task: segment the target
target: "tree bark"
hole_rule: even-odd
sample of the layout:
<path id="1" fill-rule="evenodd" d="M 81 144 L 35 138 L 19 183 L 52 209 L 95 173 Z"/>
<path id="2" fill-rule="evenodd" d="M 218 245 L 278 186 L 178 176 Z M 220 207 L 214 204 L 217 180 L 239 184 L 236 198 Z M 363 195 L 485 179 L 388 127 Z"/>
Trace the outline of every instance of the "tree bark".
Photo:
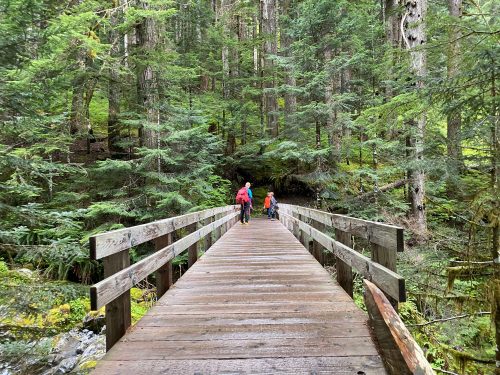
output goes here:
<path id="1" fill-rule="evenodd" d="M 119 73 L 119 64 L 118 59 L 121 53 L 121 36 L 116 28 L 120 21 L 121 15 L 121 11 L 112 12 L 110 19 L 109 41 L 111 45 L 110 56 L 112 58 L 109 71 L 108 94 L 108 149 L 111 154 L 118 152 L 121 149 L 117 146 L 120 136 L 120 129 L 118 119 L 118 115 L 120 111 L 120 107 L 121 89 Z"/>
<path id="2" fill-rule="evenodd" d="M 403 16 L 402 25 L 404 30 L 403 37 L 407 48 L 410 52 L 411 70 L 415 77 L 416 90 L 421 91 L 424 87 L 424 80 L 427 74 L 426 59 L 426 54 L 423 48 L 426 42 L 425 31 L 425 26 L 427 7 L 427 0 L 418 0 L 414 1 L 407 1 L 405 7 L 406 14 Z M 422 166 L 424 155 L 424 136 L 426 124 L 426 113 L 424 112 L 415 119 L 409 122 L 414 143 L 413 157 L 416 161 L 416 167 L 412 170 L 410 183 L 411 187 L 412 216 L 417 228 L 419 232 L 419 236 L 426 237 L 427 232 L 425 202 L 425 173 Z"/>
<path id="3" fill-rule="evenodd" d="M 297 99 L 294 90 L 296 86 L 296 80 L 293 69 L 287 62 L 284 74 L 285 75 L 284 79 L 286 87 L 284 97 L 284 121 L 285 131 L 289 131 L 293 126 L 293 117 L 297 109 Z M 287 32 L 287 26 L 289 26 L 289 22 L 281 25 L 280 36 L 281 49 L 284 57 L 290 58 L 291 54 L 290 49 L 293 41 L 291 37 Z M 291 0 L 282 0 L 281 10 L 284 16 L 290 17 L 290 12 Z"/>
<path id="4" fill-rule="evenodd" d="M 327 74 L 327 82 L 325 86 L 325 100 L 327 107 L 328 114 L 326 123 L 326 127 L 328 130 L 329 143 L 331 148 L 331 162 L 335 165 L 341 161 L 341 149 L 342 131 L 337 122 L 338 115 L 336 105 L 333 97 L 337 92 L 341 84 L 341 79 L 339 74 L 333 74 L 329 71 Z M 332 60 L 333 54 L 330 46 L 326 46 L 324 53 L 324 63 L 326 67 L 331 60 Z"/>
<path id="5" fill-rule="evenodd" d="M 79 136 L 80 137 L 87 133 L 87 126 L 85 105 L 85 92 L 86 80 L 85 76 L 86 64 L 86 51 L 82 49 L 79 45 L 77 45 L 76 62 L 78 70 L 73 81 L 72 101 L 70 117 L 70 134 Z"/>
<path id="6" fill-rule="evenodd" d="M 455 197 L 457 192 L 457 188 L 454 177 L 459 173 L 463 163 L 461 145 L 461 111 L 457 109 L 447 115 L 447 152 L 450 168 L 450 177 L 447 182 L 447 193 L 449 197 Z M 460 44 L 459 40 L 460 34 L 460 30 L 457 26 L 452 26 L 449 35 L 450 41 L 448 47 L 448 64 L 447 71 L 448 79 L 454 79 L 459 72 L 459 54 Z M 457 22 L 462 15 L 462 0 L 448 0 L 449 15 L 453 23 Z"/>
<path id="7" fill-rule="evenodd" d="M 145 65 L 140 65 L 138 73 L 139 91 L 139 102 L 145 112 L 146 122 L 141 131 L 141 145 L 150 149 L 159 148 L 160 144 L 160 135 L 159 128 L 160 116 L 158 106 L 159 97 L 158 86 L 158 77 L 152 66 L 148 61 L 158 44 L 158 39 L 157 26 L 154 19 L 146 17 L 137 27 L 138 46 L 142 49 L 142 60 Z M 147 3 L 142 2 L 142 7 L 146 10 L 151 9 Z M 159 169 L 159 160 L 157 166 Z"/>
<path id="8" fill-rule="evenodd" d="M 275 79 L 276 81 L 274 62 L 271 57 L 271 55 L 277 55 L 277 30 L 276 7 L 276 0 L 262 0 L 262 28 L 264 40 L 264 60 L 264 74 L 265 78 L 264 85 L 264 91 L 266 120 L 267 132 L 273 137 L 278 137 L 278 105 L 275 90 Z"/>

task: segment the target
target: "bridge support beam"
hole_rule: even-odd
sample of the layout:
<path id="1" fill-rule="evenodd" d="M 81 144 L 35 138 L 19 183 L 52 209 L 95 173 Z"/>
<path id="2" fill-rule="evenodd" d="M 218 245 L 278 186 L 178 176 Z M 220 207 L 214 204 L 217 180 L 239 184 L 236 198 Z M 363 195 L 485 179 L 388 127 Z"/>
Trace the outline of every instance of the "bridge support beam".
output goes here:
<path id="1" fill-rule="evenodd" d="M 118 297 L 106 305 L 105 309 L 106 325 L 106 351 L 109 351 L 114 344 L 123 336 L 131 324 L 131 308 L 130 291 L 128 290 Z M 128 249 L 103 258 L 104 276 L 106 278 L 130 266 L 130 258 Z"/>
<path id="2" fill-rule="evenodd" d="M 350 266 L 341 259 L 339 257 L 335 257 L 336 271 L 337 281 L 342 288 L 353 298 L 353 276 L 352 267 Z M 352 248 L 352 237 L 350 233 L 336 229 L 335 230 L 335 237 L 337 241 L 351 248 Z"/>
<path id="3" fill-rule="evenodd" d="M 156 278 L 157 297 L 158 299 L 164 295 L 166 291 L 170 288 L 173 283 L 173 278 L 172 261 L 169 261 L 162 267 L 155 272 Z M 172 232 L 165 235 L 154 239 L 155 251 L 157 251 L 171 244 L 172 244 Z"/>

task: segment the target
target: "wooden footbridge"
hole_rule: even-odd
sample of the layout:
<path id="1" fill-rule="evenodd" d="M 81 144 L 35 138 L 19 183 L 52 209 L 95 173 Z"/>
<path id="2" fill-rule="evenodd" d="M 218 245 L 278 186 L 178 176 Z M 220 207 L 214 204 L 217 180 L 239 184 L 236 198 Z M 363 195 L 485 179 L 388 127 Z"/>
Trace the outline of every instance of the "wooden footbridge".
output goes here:
<path id="1" fill-rule="evenodd" d="M 91 287 L 91 303 L 94 310 L 106 305 L 106 336 L 108 352 L 94 370 L 94 374 L 355 374 L 433 374 L 422 352 L 400 320 L 394 307 L 405 299 L 405 280 L 396 273 L 396 253 L 403 250 L 403 230 L 397 227 L 297 206 L 281 204 L 278 221 L 257 218 L 245 226 L 238 223 L 239 206 L 220 207 L 97 235 L 90 239 L 91 257 L 103 260 L 105 279 Z M 156 281 L 158 302 L 138 323 L 131 327 L 130 288 L 154 272 Z M 176 283 L 172 283 L 172 259 L 186 250 L 189 255 L 189 269 Z M 153 240 L 156 252 L 131 266 L 129 248 Z M 365 301 L 368 315 L 353 302 L 353 271 L 363 276 Z M 358 240 L 357 250 L 363 242 L 371 252 L 371 258 L 353 249 L 353 239 Z M 335 265 L 336 281 L 325 268 L 323 264 Z M 206 252 L 197 260 L 200 248 Z"/>

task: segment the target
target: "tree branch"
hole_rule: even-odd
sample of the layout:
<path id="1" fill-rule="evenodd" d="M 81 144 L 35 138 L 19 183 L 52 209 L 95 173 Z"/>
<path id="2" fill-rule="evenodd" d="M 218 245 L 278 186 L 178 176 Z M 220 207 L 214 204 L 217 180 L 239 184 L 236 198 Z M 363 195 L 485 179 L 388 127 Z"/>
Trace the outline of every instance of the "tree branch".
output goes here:
<path id="1" fill-rule="evenodd" d="M 448 321 L 467 317 L 471 316 L 475 316 L 490 315 L 491 313 L 492 312 L 483 311 L 482 311 L 470 314 L 464 314 L 457 316 L 447 318 L 439 319 L 438 319 L 424 323 L 418 324 L 408 324 L 405 326 L 410 327 L 420 327 L 425 326 L 436 323 L 444 322 Z"/>

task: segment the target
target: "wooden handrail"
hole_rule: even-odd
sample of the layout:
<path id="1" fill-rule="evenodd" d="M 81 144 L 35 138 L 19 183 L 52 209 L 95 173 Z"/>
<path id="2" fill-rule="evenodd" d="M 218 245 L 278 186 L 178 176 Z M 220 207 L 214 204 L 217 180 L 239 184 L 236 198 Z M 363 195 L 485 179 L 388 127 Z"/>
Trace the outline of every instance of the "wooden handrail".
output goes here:
<path id="1" fill-rule="evenodd" d="M 370 319 L 386 369 L 392 375 L 408 375 L 412 374 L 431 375 L 435 373 L 426 358 L 422 350 L 415 341 L 406 327 L 389 301 L 379 288 L 368 280 L 364 280 L 364 298 Z"/>
<path id="2" fill-rule="evenodd" d="M 280 206 L 280 217 L 292 221 L 302 231 L 311 237 L 349 266 L 353 267 L 366 278 L 372 281 L 393 298 L 400 302 L 406 301 L 405 280 L 399 275 L 391 270 L 361 254 L 340 242 L 333 239 L 319 230 L 296 218 Z"/>
<path id="3" fill-rule="evenodd" d="M 90 290 L 91 302 L 91 309 L 96 310 L 107 304 L 127 291 L 150 274 L 154 272 L 158 269 L 194 244 L 201 240 L 205 236 L 232 219 L 237 216 L 240 212 L 233 212 L 197 230 L 177 241 L 161 249 L 138 262 L 122 270 L 92 286 Z"/>
<path id="4" fill-rule="evenodd" d="M 103 258 L 154 239 L 216 215 L 229 212 L 235 209 L 239 209 L 240 205 L 227 206 L 214 208 L 156 221 L 149 223 L 112 231 L 96 235 L 90 237 L 89 241 L 90 245 L 90 257 L 95 260 Z"/>
<path id="5" fill-rule="evenodd" d="M 400 252 L 404 250 L 403 228 L 383 223 L 360 219 L 344 215 L 334 214 L 310 208 L 286 204 L 279 204 L 280 210 L 284 209 L 294 213 L 314 220 L 326 225 L 365 239 L 373 243 L 381 246 L 385 248 L 393 248 Z"/>
<path id="6" fill-rule="evenodd" d="M 240 209 L 240 205 L 230 205 L 201 211 L 157 221 L 150 223 L 117 230 L 90 237 L 90 252 L 92 260 L 103 258 L 104 272 L 105 279 L 90 288 L 91 309 L 96 310 L 106 305 L 106 349 L 109 350 L 125 333 L 131 323 L 130 289 L 140 281 L 156 270 L 156 276 L 158 296 L 163 295 L 172 283 L 172 267 L 171 260 L 185 250 L 189 250 L 189 267 L 196 261 L 198 249 L 197 244 L 202 241 L 211 245 L 212 240 L 205 237 L 216 231 L 216 239 L 234 223 Z M 131 266 L 129 248 L 147 241 L 154 241 L 156 252 Z M 176 229 L 187 228 L 191 233 L 172 244 L 172 234 Z M 197 224 L 202 220 L 206 225 L 197 230 Z"/>

